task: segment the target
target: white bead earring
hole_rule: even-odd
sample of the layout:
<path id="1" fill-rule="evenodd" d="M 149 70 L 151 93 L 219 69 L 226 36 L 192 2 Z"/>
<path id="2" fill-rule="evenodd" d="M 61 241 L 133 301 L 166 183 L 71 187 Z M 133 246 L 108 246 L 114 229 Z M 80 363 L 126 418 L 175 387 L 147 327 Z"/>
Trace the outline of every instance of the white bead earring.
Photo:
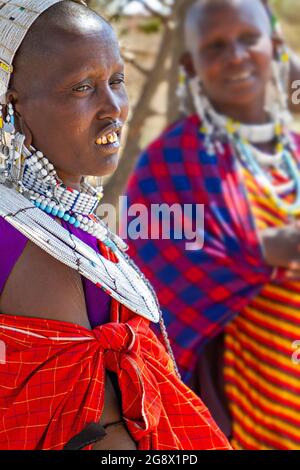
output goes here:
<path id="1" fill-rule="evenodd" d="M 23 171 L 24 163 L 22 160 L 22 153 L 25 137 L 24 135 L 18 132 L 16 134 L 15 123 L 15 113 L 13 105 L 10 101 L 6 106 L 6 114 L 4 117 L 4 106 L 0 104 L 0 138 L 1 142 L 0 147 L 0 178 L 3 183 L 8 180 L 12 183 L 19 183 Z"/>
<path id="2" fill-rule="evenodd" d="M 177 87 L 176 94 L 179 100 L 179 110 L 182 114 L 186 115 L 188 114 L 187 103 L 188 99 L 187 78 L 187 74 L 185 70 L 184 66 L 180 65 L 179 68 L 178 84 Z"/>

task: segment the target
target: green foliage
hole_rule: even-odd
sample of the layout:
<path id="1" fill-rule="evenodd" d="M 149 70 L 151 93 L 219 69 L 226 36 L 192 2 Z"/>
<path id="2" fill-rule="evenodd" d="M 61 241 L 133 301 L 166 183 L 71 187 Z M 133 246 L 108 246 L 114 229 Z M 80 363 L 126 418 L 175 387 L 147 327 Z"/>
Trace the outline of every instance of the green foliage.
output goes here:
<path id="1" fill-rule="evenodd" d="M 155 18 L 153 17 L 146 21 L 143 21 L 138 27 L 138 29 L 142 32 L 146 34 L 153 34 L 157 33 L 161 30 L 162 24 L 160 19 L 159 18 Z"/>

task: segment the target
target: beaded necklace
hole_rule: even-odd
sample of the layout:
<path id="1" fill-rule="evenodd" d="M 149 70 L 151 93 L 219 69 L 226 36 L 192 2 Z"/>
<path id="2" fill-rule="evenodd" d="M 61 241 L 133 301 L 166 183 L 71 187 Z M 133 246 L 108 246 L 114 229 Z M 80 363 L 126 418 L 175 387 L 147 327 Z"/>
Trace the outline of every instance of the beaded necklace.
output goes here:
<path id="1" fill-rule="evenodd" d="M 110 231 L 106 228 L 107 236 L 116 254 L 116 262 L 111 261 L 93 249 L 59 224 L 46 213 L 37 208 L 21 194 L 13 188 L 0 183 L 0 215 L 28 238 L 44 250 L 60 261 L 74 269 L 102 289 L 135 312 L 155 322 L 159 321 L 160 315 L 156 300 L 141 274 L 129 262 L 124 252 L 118 248 Z"/>
<path id="2" fill-rule="evenodd" d="M 107 226 L 102 223 L 95 213 L 103 195 L 103 188 L 101 187 L 95 189 L 86 182 L 82 182 L 81 187 L 82 191 L 79 191 L 65 185 L 59 179 L 53 165 L 49 161 L 41 152 L 31 147 L 30 151 L 24 147 L 23 151 L 26 157 L 23 166 L 21 179 L 19 183 L 19 191 L 39 209 L 48 214 L 59 218 L 90 234 L 106 244 L 110 249 L 115 250 L 115 247 L 111 240 L 114 239 L 115 243 L 123 250 L 126 250 L 127 246 L 117 235 L 111 233 L 111 237 L 108 237 L 109 230 Z"/>
<path id="3" fill-rule="evenodd" d="M 107 235 L 115 249 L 118 262 L 114 263 L 104 257 L 52 219 L 48 214 L 38 209 L 19 192 L 13 186 L 12 188 L 7 180 L 6 184 L 0 184 L 0 215 L 35 244 L 59 261 L 75 270 L 135 313 L 154 322 L 159 322 L 166 347 L 173 362 L 176 373 L 180 377 L 164 323 L 156 295 L 150 283 L 136 265 L 116 243 L 120 238 L 108 230 Z"/>
<path id="4" fill-rule="evenodd" d="M 209 155 L 222 154 L 224 150 L 221 142 L 228 142 L 233 148 L 234 152 L 238 157 L 240 161 L 253 175 L 259 184 L 277 207 L 288 216 L 298 216 L 300 213 L 300 173 L 296 155 L 296 149 L 290 133 L 286 127 L 286 120 L 271 123 L 273 131 L 270 135 L 270 126 L 266 128 L 266 125 L 249 126 L 234 121 L 228 117 L 220 115 L 215 111 L 207 98 L 199 93 L 199 83 L 196 79 L 191 85 L 191 92 L 193 97 L 195 108 L 201 121 L 201 126 L 200 131 L 204 137 L 204 144 Z M 276 167 L 281 169 L 284 174 L 288 177 L 289 181 L 281 185 L 274 185 L 271 177 L 268 177 L 268 168 Z M 275 155 L 270 155 L 256 148 L 253 144 L 258 143 L 269 142 L 271 134 L 275 141 Z M 295 191 L 296 194 L 294 202 L 290 203 L 286 202 L 281 196 L 288 191 Z M 262 138 L 264 129 L 269 129 L 263 141 Z"/>
<path id="5" fill-rule="evenodd" d="M 236 140 L 236 147 L 238 150 L 240 157 L 252 174 L 263 188 L 275 205 L 283 212 L 287 215 L 296 216 L 300 214 L 300 185 L 299 168 L 294 159 L 290 150 L 284 149 L 282 156 L 283 161 L 286 166 L 292 181 L 292 185 L 285 185 L 285 190 L 295 190 L 296 195 L 294 203 L 287 203 L 284 199 L 279 196 L 276 186 L 272 185 L 266 174 L 256 160 L 249 146 L 240 140 Z"/>

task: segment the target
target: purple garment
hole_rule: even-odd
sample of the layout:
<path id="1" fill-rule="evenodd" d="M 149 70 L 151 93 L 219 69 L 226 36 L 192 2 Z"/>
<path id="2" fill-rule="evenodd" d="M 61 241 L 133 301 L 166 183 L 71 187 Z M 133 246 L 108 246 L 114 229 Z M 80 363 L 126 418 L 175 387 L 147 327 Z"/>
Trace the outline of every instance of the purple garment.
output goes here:
<path id="1" fill-rule="evenodd" d="M 27 238 L 1 217 L 0 218 L 0 295 L 9 276 L 14 266 L 21 255 L 25 247 L 28 240 Z M 88 315 L 92 329 L 98 325 L 109 322 L 110 318 L 110 296 L 103 291 L 90 281 L 82 276 L 83 287 Z M 99 251 L 96 238 L 67 223 L 62 220 L 62 226 L 75 235 L 96 251 Z"/>

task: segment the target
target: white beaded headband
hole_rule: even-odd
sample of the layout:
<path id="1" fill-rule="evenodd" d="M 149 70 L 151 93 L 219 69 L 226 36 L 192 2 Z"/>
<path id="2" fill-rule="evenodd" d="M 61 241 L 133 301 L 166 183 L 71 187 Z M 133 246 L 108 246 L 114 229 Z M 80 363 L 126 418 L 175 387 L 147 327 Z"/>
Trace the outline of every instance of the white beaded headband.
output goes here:
<path id="1" fill-rule="evenodd" d="M 6 104 L 6 95 L 13 70 L 13 62 L 15 55 L 19 48 L 26 34 L 36 19 L 45 11 L 53 5 L 64 0 L 0 0 L 0 103 Z M 79 0 L 73 0 L 78 3 L 82 3 Z"/>

